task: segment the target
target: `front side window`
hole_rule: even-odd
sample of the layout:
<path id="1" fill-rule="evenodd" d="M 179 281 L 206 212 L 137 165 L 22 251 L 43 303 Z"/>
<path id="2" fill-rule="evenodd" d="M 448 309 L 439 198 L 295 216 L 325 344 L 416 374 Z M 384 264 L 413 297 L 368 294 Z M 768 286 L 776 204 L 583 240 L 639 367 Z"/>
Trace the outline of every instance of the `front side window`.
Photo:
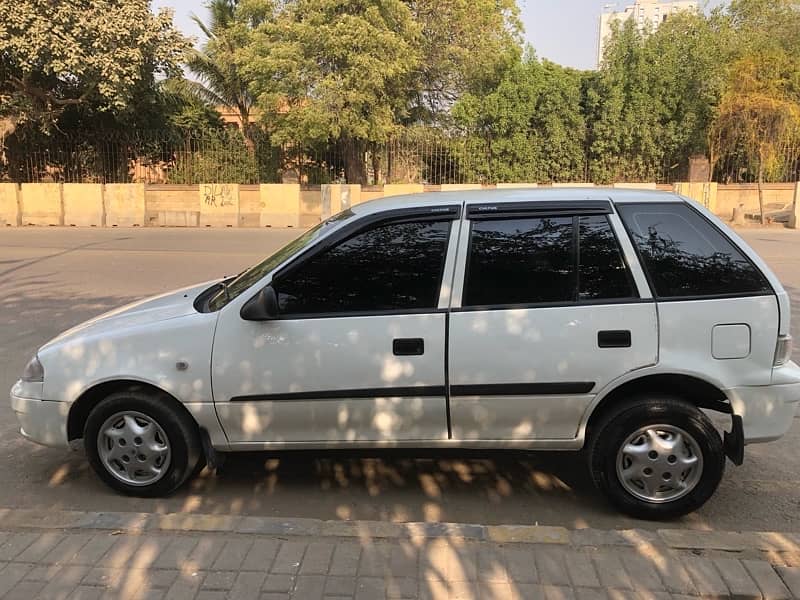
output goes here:
<path id="1" fill-rule="evenodd" d="M 340 223 L 354 217 L 354 215 L 350 210 L 346 210 L 320 223 L 297 238 L 261 262 L 243 271 L 220 289 L 209 301 L 209 310 L 214 311 L 219 310 L 232 300 L 244 292 L 281 264 L 302 251 L 308 248 L 334 227 Z"/>
<path id="2" fill-rule="evenodd" d="M 370 312 L 436 309 L 438 302 L 451 221 L 423 221 L 385 223 L 357 233 L 333 247 L 305 260 L 297 267 L 273 280 L 272 286 L 276 290 L 280 315 L 302 315 L 353 312 Z"/>
<path id="3" fill-rule="evenodd" d="M 642 258 L 657 297 L 672 298 L 771 293 L 771 289 L 765 278 L 745 256 L 716 228 L 693 209 L 682 203 L 627 204 L 618 205 L 618 210 Z"/>
<path id="4" fill-rule="evenodd" d="M 627 299 L 637 295 L 627 266 L 607 216 L 581 216 L 520 218 L 503 220 L 473 221 L 463 305 L 469 307 L 565 303 Z"/>

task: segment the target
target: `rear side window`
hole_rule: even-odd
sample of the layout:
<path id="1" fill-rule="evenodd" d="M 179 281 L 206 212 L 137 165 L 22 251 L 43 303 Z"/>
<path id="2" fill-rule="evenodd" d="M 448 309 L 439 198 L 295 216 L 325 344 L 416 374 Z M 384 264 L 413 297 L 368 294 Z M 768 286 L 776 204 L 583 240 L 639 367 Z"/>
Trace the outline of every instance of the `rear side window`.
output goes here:
<path id="1" fill-rule="evenodd" d="M 565 303 L 631 298 L 636 296 L 631 279 L 613 232 L 605 216 L 562 217 L 558 216 L 501 220 L 473 221 L 463 306 L 491 306 Z"/>
<path id="2" fill-rule="evenodd" d="M 572 217 L 548 217 L 525 219 L 476 221 L 472 225 L 470 252 L 464 299 L 465 306 L 568 302 L 575 300 L 576 275 Z"/>
<path id="3" fill-rule="evenodd" d="M 746 257 L 714 226 L 686 204 L 680 203 L 647 204 L 622 204 L 616 206 L 641 256 L 657 297 L 664 298 L 700 297 L 706 296 L 753 295 L 772 291 L 766 279 Z"/>
<path id="4" fill-rule="evenodd" d="M 619 299 L 635 297 L 634 286 L 632 279 L 611 226 L 605 216 L 581 216 L 579 222 L 579 300 Z"/>
<path id="5" fill-rule="evenodd" d="M 444 262 L 451 221 L 418 221 L 383 224 L 358 233 L 331 248 L 304 261 L 301 265 L 273 281 L 278 300 L 280 315 L 292 315 L 434 309 L 438 304 Z"/>

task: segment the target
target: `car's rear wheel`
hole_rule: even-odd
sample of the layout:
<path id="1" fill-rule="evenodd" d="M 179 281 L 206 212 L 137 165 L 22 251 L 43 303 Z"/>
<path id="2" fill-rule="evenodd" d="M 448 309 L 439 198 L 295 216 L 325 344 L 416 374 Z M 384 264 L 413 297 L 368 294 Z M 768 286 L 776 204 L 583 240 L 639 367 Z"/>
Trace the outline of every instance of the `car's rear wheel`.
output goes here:
<path id="1" fill-rule="evenodd" d="M 638 518 L 651 519 L 666 519 L 685 515 L 699 508 L 713 495 L 724 473 L 725 457 L 722 441 L 719 434 L 705 414 L 696 407 L 678 398 L 666 397 L 639 397 L 607 414 L 593 427 L 588 447 L 590 467 L 595 484 L 619 510 Z"/>
<path id="2" fill-rule="evenodd" d="M 201 459 L 201 445 L 196 425 L 187 414 L 172 408 L 170 399 L 143 391 L 131 390 L 112 394 L 97 404 L 88 416 L 84 431 L 84 444 L 90 464 L 104 482 L 116 490 L 129 495 L 153 497 L 170 494 L 193 474 Z"/>

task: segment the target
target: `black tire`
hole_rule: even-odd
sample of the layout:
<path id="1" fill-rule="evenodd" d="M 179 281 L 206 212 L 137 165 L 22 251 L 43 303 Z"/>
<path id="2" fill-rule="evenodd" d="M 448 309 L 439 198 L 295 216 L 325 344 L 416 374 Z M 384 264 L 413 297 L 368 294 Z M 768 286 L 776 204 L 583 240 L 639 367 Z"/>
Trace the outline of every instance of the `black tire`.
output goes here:
<path id="1" fill-rule="evenodd" d="M 636 518 L 652 520 L 662 520 L 676 518 L 692 512 L 700 507 L 713 495 L 723 476 L 725 465 L 725 455 L 720 435 L 706 415 L 695 406 L 679 398 L 664 396 L 635 397 L 603 416 L 598 423 L 592 426 L 588 446 L 588 460 L 592 478 L 596 486 L 611 502 L 617 509 Z M 636 496 L 624 487 L 617 473 L 617 463 L 618 453 L 623 443 L 641 427 L 657 424 L 669 425 L 679 428 L 693 437 L 702 455 L 703 466 L 699 481 L 691 491 L 682 497 L 661 503 L 646 500 Z"/>
<path id="2" fill-rule="evenodd" d="M 96 473 L 110 487 L 127 495 L 146 497 L 157 497 L 169 495 L 196 473 L 196 468 L 202 461 L 202 448 L 198 430 L 196 424 L 189 415 L 171 406 L 172 400 L 166 396 L 139 390 L 131 390 L 111 394 L 96 405 L 89 414 L 84 429 L 84 444 L 89 462 Z M 115 414 L 123 411 L 135 411 L 147 416 L 158 424 L 167 436 L 170 449 L 170 462 L 162 477 L 153 483 L 146 485 L 132 485 L 120 480 L 107 470 L 101 459 L 98 447 L 98 434 L 104 422 Z"/>

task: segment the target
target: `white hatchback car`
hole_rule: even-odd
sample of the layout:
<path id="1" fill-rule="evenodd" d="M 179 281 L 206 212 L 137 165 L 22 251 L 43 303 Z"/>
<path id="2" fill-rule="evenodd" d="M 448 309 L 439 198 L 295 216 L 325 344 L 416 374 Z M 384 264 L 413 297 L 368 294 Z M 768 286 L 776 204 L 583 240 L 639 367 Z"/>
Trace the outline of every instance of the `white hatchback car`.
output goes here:
<path id="1" fill-rule="evenodd" d="M 56 448 L 83 444 L 93 468 L 111 487 L 129 494 L 153 496 L 170 493 L 219 452 L 246 450 L 413 447 L 584 450 L 595 482 L 622 511 L 645 518 L 667 518 L 697 509 L 713 494 L 722 476 L 726 457 L 741 465 L 745 444 L 777 439 L 789 429 L 800 397 L 800 368 L 790 360 L 790 300 L 777 278 L 751 248 L 714 216 L 686 198 L 649 191 L 543 189 L 440 193 L 379 200 L 355 206 L 321 223 L 267 259 L 235 277 L 147 299 L 93 319 L 57 337 L 39 350 L 10 394 L 23 436 Z M 724 431 L 712 424 L 711 412 L 725 417 Z"/>

